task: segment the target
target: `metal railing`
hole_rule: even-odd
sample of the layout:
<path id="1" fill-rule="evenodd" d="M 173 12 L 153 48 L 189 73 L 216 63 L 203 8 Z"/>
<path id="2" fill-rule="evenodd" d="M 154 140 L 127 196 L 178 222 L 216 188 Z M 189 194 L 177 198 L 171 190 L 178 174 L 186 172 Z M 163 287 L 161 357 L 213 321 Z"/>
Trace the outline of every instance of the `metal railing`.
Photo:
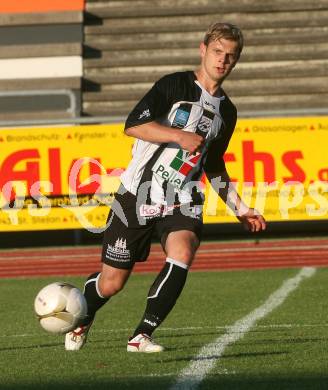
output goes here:
<path id="1" fill-rule="evenodd" d="M 78 106 L 76 97 L 73 91 L 69 89 L 49 89 L 47 90 L 33 90 L 11 91 L 0 91 L 0 97 L 19 97 L 52 96 L 67 96 L 69 101 L 69 105 L 66 109 L 66 111 L 71 117 L 75 117 L 78 112 Z M 26 121 L 16 121 L 18 122 L 22 122 L 26 123 Z M 10 122 L 15 122 L 13 121 L 7 121 Z M 2 121 L 5 123 L 6 121 Z"/>
<path id="2" fill-rule="evenodd" d="M 35 119 L 29 120 L 12 120 L 0 121 L 0 127 L 4 128 L 5 127 L 22 127 L 31 126 L 54 125 L 67 125 L 71 124 L 72 125 L 95 124 L 116 123 L 120 123 L 124 122 L 126 118 L 122 116 L 101 116 L 97 117 L 80 117 L 61 119 L 47 119 L 33 120 Z"/>
<path id="3" fill-rule="evenodd" d="M 125 122 L 126 118 L 125 116 L 98 116 L 93 117 L 80 117 L 61 119 L 21 120 L 10 120 L 0 121 L 0 128 L 17 127 L 59 125 L 72 125 L 95 124 L 108 124 Z M 272 110 L 242 111 L 237 114 L 239 118 L 283 117 L 302 116 L 324 116 L 328 115 L 328 106 L 327 108 L 307 109 Z"/>

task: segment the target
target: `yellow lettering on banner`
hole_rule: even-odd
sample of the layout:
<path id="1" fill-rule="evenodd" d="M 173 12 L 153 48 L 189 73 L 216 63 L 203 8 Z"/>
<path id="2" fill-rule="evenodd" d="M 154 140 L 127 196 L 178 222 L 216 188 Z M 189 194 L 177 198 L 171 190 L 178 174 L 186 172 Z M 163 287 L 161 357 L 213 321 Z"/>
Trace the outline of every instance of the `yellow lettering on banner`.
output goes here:
<path id="1" fill-rule="evenodd" d="M 90 227 L 100 227 L 105 224 L 109 208 L 120 182 L 119 177 L 131 158 L 131 150 L 134 139 L 124 135 L 123 124 L 108 125 L 12 129 L 0 129 L 0 231 L 9 231 L 82 228 L 80 218 Z"/>
<path id="2" fill-rule="evenodd" d="M 326 146 L 328 142 L 328 117 L 307 117 L 305 118 L 243 119 L 237 122 L 236 130 L 225 156 L 226 167 L 232 179 L 239 183 L 239 194 L 245 186 L 251 187 L 253 191 L 252 199 L 250 205 L 261 211 L 269 221 L 328 219 L 327 205 L 328 199 L 327 191 L 317 192 L 315 188 L 326 188 L 328 180 L 328 161 L 326 157 Z M 220 218 L 213 216 L 213 203 L 208 214 L 205 206 L 205 222 L 234 221 L 227 217 L 228 211 Z M 217 207 L 222 209 L 223 205 L 219 202 Z"/>

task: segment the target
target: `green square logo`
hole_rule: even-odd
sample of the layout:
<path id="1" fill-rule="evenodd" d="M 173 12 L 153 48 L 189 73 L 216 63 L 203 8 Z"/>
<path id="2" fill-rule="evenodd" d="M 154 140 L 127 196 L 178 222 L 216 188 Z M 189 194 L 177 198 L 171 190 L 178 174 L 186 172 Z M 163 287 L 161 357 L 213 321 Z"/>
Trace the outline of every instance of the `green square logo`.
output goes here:
<path id="1" fill-rule="evenodd" d="M 177 158 L 174 158 L 171 163 L 170 166 L 172 168 L 178 171 L 182 165 L 183 163 L 183 161 Z"/>

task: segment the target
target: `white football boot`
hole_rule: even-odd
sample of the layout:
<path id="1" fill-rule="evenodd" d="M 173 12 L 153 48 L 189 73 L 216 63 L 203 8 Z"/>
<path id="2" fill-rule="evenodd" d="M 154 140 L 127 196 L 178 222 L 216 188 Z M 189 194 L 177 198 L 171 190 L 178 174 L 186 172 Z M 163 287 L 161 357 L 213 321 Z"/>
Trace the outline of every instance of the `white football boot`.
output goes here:
<path id="1" fill-rule="evenodd" d="M 90 324 L 83 326 L 78 327 L 74 330 L 70 332 L 65 335 L 65 349 L 69 351 L 71 351 L 80 350 L 84 345 L 86 343 L 89 330 L 92 324 L 92 321 Z"/>
<path id="2" fill-rule="evenodd" d="M 148 335 L 144 334 L 138 334 L 138 335 L 128 341 L 127 347 L 127 351 L 130 352 L 136 352 L 151 353 L 162 352 L 165 348 L 155 343 Z"/>

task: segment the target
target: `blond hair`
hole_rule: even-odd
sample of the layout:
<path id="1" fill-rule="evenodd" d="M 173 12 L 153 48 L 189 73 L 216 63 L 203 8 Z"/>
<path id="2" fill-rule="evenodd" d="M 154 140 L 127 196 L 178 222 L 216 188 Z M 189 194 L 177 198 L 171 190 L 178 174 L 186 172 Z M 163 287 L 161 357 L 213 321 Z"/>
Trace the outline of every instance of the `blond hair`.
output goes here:
<path id="1" fill-rule="evenodd" d="M 222 38 L 233 41 L 237 42 L 238 46 L 238 57 L 239 57 L 243 48 L 244 38 L 243 40 L 243 35 L 240 29 L 235 25 L 228 23 L 221 23 L 217 22 L 210 25 L 208 29 L 205 34 L 203 42 L 206 46 L 212 41 L 220 40 Z"/>

